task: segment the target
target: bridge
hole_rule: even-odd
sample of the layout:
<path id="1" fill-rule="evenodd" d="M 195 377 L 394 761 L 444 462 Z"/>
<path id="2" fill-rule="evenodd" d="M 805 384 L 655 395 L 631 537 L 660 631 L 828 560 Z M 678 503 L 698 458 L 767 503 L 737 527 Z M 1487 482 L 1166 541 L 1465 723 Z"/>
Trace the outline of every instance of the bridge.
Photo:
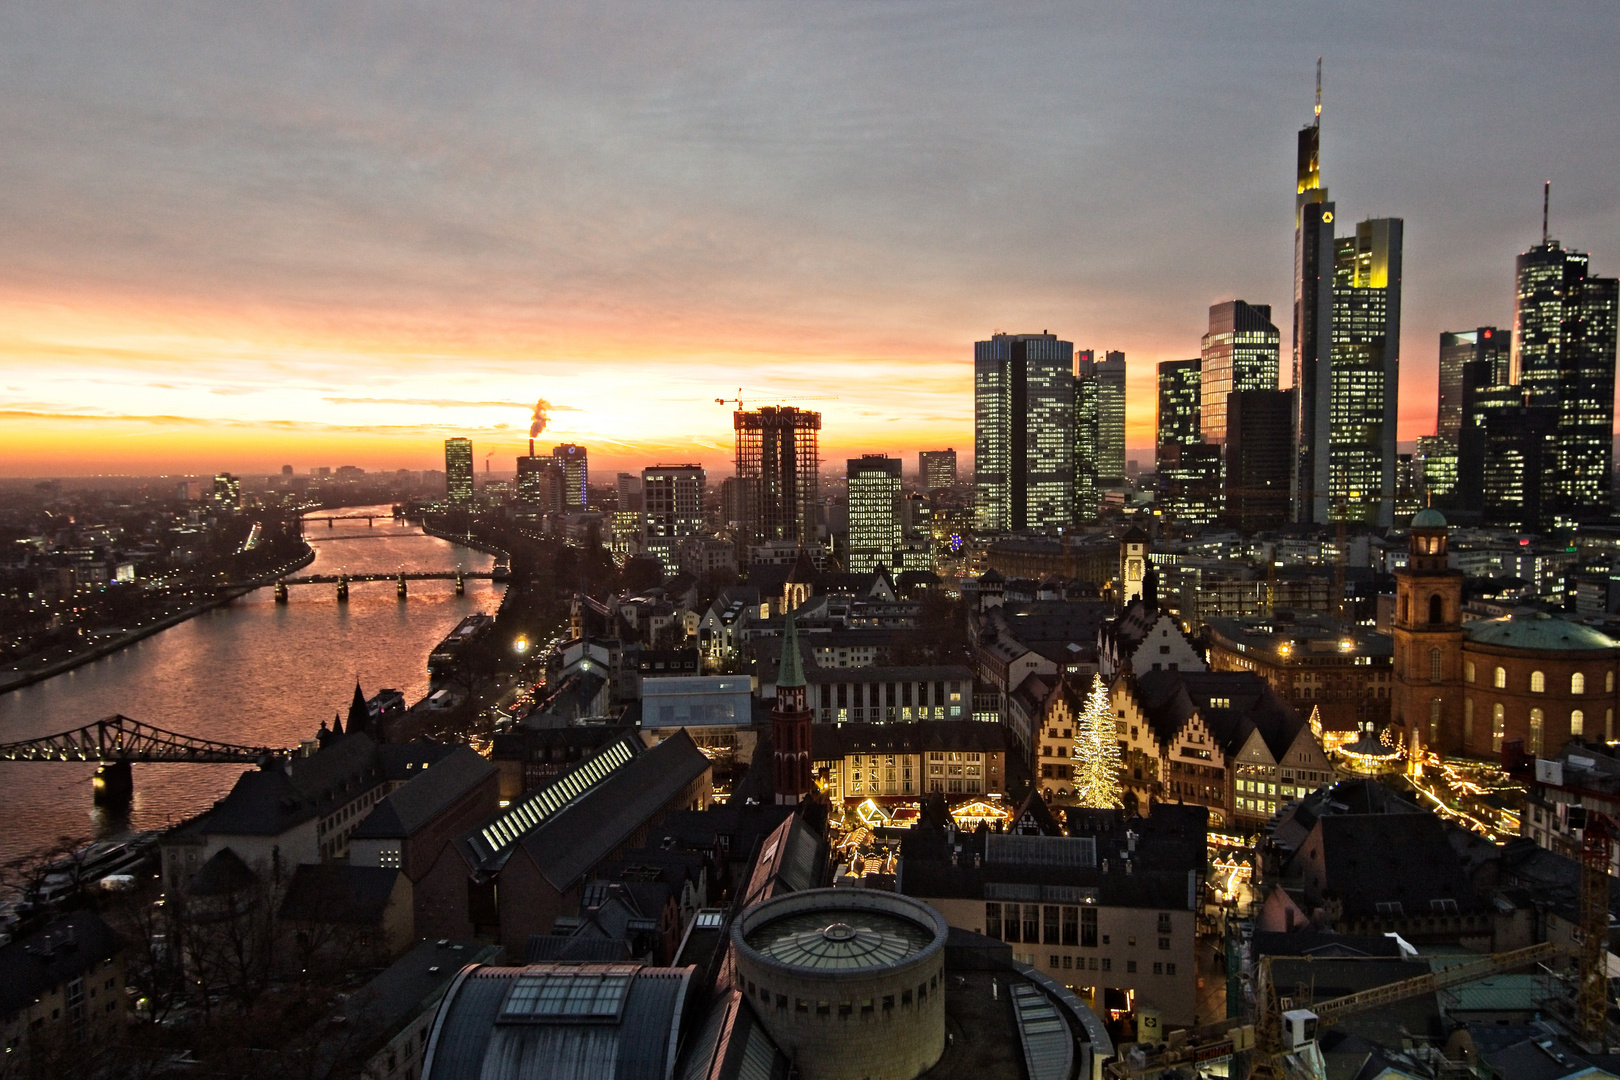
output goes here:
<path id="1" fill-rule="evenodd" d="M 365 520 L 369 527 L 373 527 L 375 519 L 381 519 L 389 521 L 405 520 L 404 509 L 400 508 L 391 512 L 367 514 L 324 514 L 317 512 L 300 515 L 301 522 L 318 521 L 324 520 L 330 528 L 334 528 L 335 520 Z"/>
<path id="2" fill-rule="evenodd" d="M 180 762 L 210 764 L 232 763 L 255 764 L 269 756 L 288 755 L 289 751 L 263 747 L 251 747 L 205 739 L 165 730 L 116 714 L 79 728 L 34 739 L 0 745 L 0 761 L 98 762 L 103 764 L 145 762 Z"/>
<path id="3" fill-rule="evenodd" d="M 384 572 L 348 574 L 321 574 L 281 579 L 279 583 L 290 586 L 297 585 L 352 583 L 377 581 L 428 580 L 493 579 L 491 571 L 397 571 L 392 573 Z"/>

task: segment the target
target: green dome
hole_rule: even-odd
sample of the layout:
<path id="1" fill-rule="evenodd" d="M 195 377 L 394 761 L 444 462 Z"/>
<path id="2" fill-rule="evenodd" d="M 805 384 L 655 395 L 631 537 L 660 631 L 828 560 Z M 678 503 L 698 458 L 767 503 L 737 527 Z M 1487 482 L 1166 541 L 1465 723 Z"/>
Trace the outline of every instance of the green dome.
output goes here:
<path id="1" fill-rule="evenodd" d="M 1447 522 L 1444 516 L 1439 511 L 1432 508 L 1427 508 L 1415 514 L 1411 521 L 1411 528 L 1443 528 L 1447 526 Z"/>
<path id="2" fill-rule="evenodd" d="M 1481 620 L 1467 623 L 1464 629 L 1469 640 L 1481 644 L 1544 652 L 1613 650 L 1620 647 L 1617 642 L 1598 630 L 1543 613 L 1538 613 L 1528 617 Z"/>

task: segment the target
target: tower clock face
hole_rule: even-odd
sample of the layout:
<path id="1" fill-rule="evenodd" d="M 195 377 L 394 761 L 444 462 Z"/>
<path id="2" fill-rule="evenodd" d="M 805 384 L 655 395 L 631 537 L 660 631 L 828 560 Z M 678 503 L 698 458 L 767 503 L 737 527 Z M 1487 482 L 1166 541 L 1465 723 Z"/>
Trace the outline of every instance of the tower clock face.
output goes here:
<path id="1" fill-rule="evenodd" d="M 1142 575 L 1142 569 L 1139 563 L 1133 561 L 1128 564 L 1126 574 L 1127 578 L 1132 581 L 1139 580 Z"/>

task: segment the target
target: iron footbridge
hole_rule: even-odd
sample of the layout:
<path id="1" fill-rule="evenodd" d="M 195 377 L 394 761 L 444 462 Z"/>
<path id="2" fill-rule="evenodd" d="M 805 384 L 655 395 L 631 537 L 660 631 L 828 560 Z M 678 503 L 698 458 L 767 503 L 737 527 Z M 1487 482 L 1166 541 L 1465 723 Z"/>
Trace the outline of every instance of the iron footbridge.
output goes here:
<path id="1" fill-rule="evenodd" d="M 0 761 L 88 762 L 106 764 L 145 762 L 179 762 L 209 764 L 256 764 L 270 757 L 287 756 L 289 751 L 265 747 L 252 747 L 199 738 L 154 727 L 121 715 L 114 715 L 75 729 L 30 740 L 0 744 Z"/>

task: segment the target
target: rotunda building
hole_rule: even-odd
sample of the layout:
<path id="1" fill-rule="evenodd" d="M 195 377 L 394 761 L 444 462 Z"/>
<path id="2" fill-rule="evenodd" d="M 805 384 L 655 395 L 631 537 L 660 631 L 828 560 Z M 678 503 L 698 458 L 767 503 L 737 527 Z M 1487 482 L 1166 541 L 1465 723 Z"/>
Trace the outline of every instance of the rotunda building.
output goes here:
<path id="1" fill-rule="evenodd" d="M 1504 742 L 1521 738 L 1526 752 L 1538 756 L 1557 754 L 1569 738 L 1614 742 L 1620 643 L 1594 628 L 1544 613 L 1466 622 L 1461 645 L 1463 706 L 1462 741 L 1466 753 L 1484 756 L 1499 753 Z"/>

